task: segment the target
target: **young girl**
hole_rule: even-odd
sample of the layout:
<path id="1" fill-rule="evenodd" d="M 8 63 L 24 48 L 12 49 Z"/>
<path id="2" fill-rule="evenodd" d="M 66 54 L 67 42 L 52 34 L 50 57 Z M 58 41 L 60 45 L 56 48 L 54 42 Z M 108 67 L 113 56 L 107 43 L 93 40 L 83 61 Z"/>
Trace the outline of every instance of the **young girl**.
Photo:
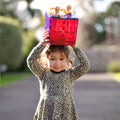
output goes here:
<path id="1" fill-rule="evenodd" d="M 38 77 L 40 85 L 40 98 L 36 111 L 34 118 L 34 120 L 79 120 L 79 119 L 75 110 L 75 108 L 72 95 L 73 91 L 73 85 L 74 81 L 87 72 L 89 67 L 89 62 L 86 56 L 81 49 L 75 46 L 76 45 L 72 46 L 72 47 L 77 56 L 80 63 L 79 65 L 73 68 L 68 68 L 70 64 L 71 66 L 71 62 L 69 59 L 69 50 L 67 45 L 52 45 L 48 47 L 47 45 L 49 41 L 47 38 L 49 37 L 48 31 L 45 31 L 43 35 L 43 41 L 36 46 L 31 52 L 27 59 L 27 62 L 28 66 L 34 74 Z M 47 66 L 44 66 L 41 61 L 42 60 L 42 56 L 41 54 L 42 52 L 46 47 L 47 49 L 45 53 L 47 58 Z"/>

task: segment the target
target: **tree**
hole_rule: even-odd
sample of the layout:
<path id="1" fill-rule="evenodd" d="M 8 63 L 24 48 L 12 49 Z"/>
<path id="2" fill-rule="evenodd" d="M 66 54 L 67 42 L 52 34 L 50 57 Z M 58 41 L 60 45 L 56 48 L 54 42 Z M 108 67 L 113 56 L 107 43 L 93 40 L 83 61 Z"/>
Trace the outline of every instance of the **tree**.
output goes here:
<path id="1" fill-rule="evenodd" d="M 9 70 L 14 70 L 20 67 L 23 57 L 22 48 L 22 37 L 21 30 L 19 26 L 15 20 L 5 17 L 0 17 L 0 67 L 2 64 L 6 64 L 7 65 Z"/>
<path id="2" fill-rule="evenodd" d="M 106 37 L 106 26 L 104 20 L 105 16 L 104 13 L 101 13 L 97 14 L 96 18 L 96 22 L 94 28 L 95 26 L 96 31 L 95 36 L 95 38 L 94 41 L 95 39 L 94 43 L 97 44 L 101 44 L 105 43 Z"/>
<path id="3" fill-rule="evenodd" d="M 29 17 L 30 18 L 31 16 L 31 19 L 35 17 L 37 14 L 38 18 L 41 14 L 41 10 L 37 9 L 34 9 L 30 7 L 30 5 L 33 0 L 24 0 L 27 4 L 27 6 L 26 11 L 25 9 L 23 13 L 22 11 L 22 15 L 19 15 L 21 13 L 16 12 L 17 8 L 17 6 L 21 0 L 8 0 L 10 1 L 6 0 L 1 0 L 0 3 L 0 15 L 4 16 L 8 16 L 16 19 L 19 19 L 22 23 L 23 24 L 25 20 L 25 18 Z M 23 16 L 24 13 L 24 17 L 20 17 Z"/>
<path id="4" fill-rule="evenodd" d="M 106 24 L 106 28 L 107 34 L 108 38 L 107 36 L 107 43 L 110 44 L 120 43 L 120 39 L 119 41 L 120 37 L 120 3 L 118 0 L 117 2 L 113 2 L 108 8 L 106 12 L 104 13 L 105 17 L 104 19 Z"/>
<path id="5" fill-rule="evenodd" d="M 26 58 L 31 49 L 32 48 L 39 42 L 35 36 L 35 29 L 29 30 L 30 29 L 23 27 L 24 19 L 18 17 L 16 13 L 16 7 L 18 3 L 21 0 L 8 0 L 10 1 L 4 0 L 0 0 L 0 15 L 0 21 L 4 18 L 4 19 L 1 24 L 0 29 L 1 30 L 0 33 L 0 39 L 3 44 L 0 43 L 0 65 L 3 64 L 7 64 L 8 68 L 14 70 L 18 70 L 19 66 L 20 68 L 19 70 L 27 69 L 24 67 L 27 66 L 26 63 Z M 31 0 L 24 0 L 27 1 L 28 5 L 25 11 L 27 11 L 28 14 L 29 12 L 29 16 L 31 16 L 29 20 L 33 18 L 34 18 L 34 16 L 38 15 L 37 17 L 39 18 L 40 13 L 41 14 L 40 10 L 32 10 L 35 11 L 31 13 L 32 8 L 30 8 L 30 3 L 33 1 Z M 20 28 L 19 30 L 18 25 L 14 24 L 16 20 L 18 21 Z M 8 52 L 6 53 L 5 51 L 13 51 L 12 54 L 11 54 Z M 11 55 L 12 56 L 10 61 L 8 57 Z M 15 59 L 14 59 L 12 55 L 15 55 Z M 28 31 L 30 31 L 30 35 L 29 36 Z M 3 21 L 7 23 L 5 23 L 3 25 Z M 16 48 L 15 47 L 15 46 L 19 48 L 18 49 Z M 17 54 L 19 56 L 16 58 Z M 10 21 L 9 23 L 8 25 L 8 21 Z M 27 17 L 27 16 L 28 15 L 24 16 Z M 1 16 L 5 16 L 3 17 L 1 17 Z M 22 66 L 19 65 L 23 64 L 22 65 Z M 8 32 L 9 34 L 6 33 Z M 22 30 L 22 34 L 21 32 Z M 19 31 L 19 35 L 18 33 Z M 24 12 L 23 13 L 24 15 Z M 28 22 L 29 24 L 29 21 Z M 17 61 L 14 61 L 15 60 Z"/>
<path id="6" fill-rule="evenodd" d="M 78 29 L 78 38 L 77 42 L 78 40 L 78 45 L 82 47 L 89 47 L 93 45 L 95 40 L 95 33 L 96 31 L 94 26 L 96 22 L 96 13 L 94 9 L 93 2 L 93 0 L 77 0 L 79 4 L 79 7 L 84 11 L 84 15 L 81 19 L 80 17 Z"/>
<path id="7" fill-rule="evenodd" d="M 119 16 L 120 12 L 120 2 L 116 1 L 117 2 L 113 2 L 108 8 L 106 12 L 105 11 L 106 17 L 107 17 L 111 16 L 116 17 L 118 18 L 120 15 Z"/>

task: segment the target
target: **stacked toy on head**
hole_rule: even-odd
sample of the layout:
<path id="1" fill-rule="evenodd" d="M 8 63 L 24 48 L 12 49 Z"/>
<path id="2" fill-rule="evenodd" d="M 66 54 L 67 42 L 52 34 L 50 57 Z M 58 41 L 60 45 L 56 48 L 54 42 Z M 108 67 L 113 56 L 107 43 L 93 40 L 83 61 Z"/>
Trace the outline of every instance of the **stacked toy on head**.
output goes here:
<path id="1" fill-rule="evenodd" d="M 66 12 L 65 9 L 61 9 L 58 7 L 55 8 L 55 12 L 50 11 L 54 8 L 52 8 L 50 10 L 48 15 L 47 11 L 45 14 L 45 29 L 48 29 L 50 34 L 50 44 L 55 45 L 75 45 L 76 41 L 77 30 L 78 22 L 78 18 L 74 17 L 72 17 L 71 12 L 71 6 L 69 5 L 68 4 Z M 61 13 L 60 13 L 60 10 L 65 12 Z"/>

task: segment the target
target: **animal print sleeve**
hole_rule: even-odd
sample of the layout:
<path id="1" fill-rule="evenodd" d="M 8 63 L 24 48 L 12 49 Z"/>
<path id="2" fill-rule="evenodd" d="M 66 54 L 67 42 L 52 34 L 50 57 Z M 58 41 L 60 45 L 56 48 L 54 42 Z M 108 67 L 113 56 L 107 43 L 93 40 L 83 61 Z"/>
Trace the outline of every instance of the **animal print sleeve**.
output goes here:
<path id="1" fill-rule="evenodd" d="M 87 72 L 90 66 L 89 60 L 88 59 L 84 52 L 79 48 L 78 47 L 74 49 L 73 49 L 76 54 L 78 59 L 80 63 L 80 64 L 76 66 L 73 68 L 69 69 L 70 75 L 69 73 L 70 76 L 70 80 L 71 78 L 72 82 L 77 79 L 81 76 Z"/>
<path id="2" fill-rule="evenodd" d="M 43 67 L 42 66 L 38 60 L 39 57 L 40 59 L 40 55 L 43 50 L 43 49 L 46 47 L 41 44 L 41 43 L 37 43 L 39 44 L 33 48 L 31 52 L 27 58 L 27 64 L 29 68 L 32 72 L 40 77 L 40 75 L 42 75 L 44 71 Z"/>

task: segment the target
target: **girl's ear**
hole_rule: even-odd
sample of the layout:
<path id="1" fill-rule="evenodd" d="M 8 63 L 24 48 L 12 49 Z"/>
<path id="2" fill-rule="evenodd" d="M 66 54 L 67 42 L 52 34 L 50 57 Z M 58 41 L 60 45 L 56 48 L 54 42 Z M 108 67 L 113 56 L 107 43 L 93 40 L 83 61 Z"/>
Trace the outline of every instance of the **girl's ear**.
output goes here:
<path id="1" fill-rule="evenodd" d="M 73 62 L 72 61 L 68 59 L 67 62 L 66 69 L 72 68 L 73 66 Z"/>

